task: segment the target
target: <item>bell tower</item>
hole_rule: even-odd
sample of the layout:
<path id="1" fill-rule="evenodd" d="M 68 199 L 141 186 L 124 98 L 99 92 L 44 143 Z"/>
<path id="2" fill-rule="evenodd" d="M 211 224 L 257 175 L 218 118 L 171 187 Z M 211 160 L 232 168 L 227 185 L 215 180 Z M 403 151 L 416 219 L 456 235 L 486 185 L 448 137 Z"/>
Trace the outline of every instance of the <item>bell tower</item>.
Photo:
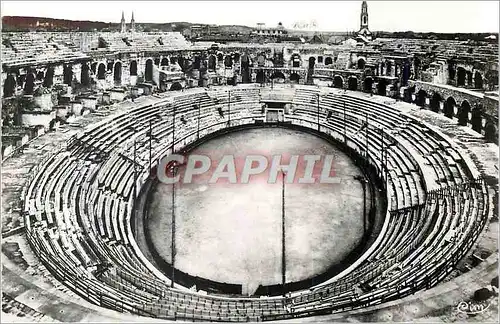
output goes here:
<path id="1" fill-rule="evenodd" d="M 134 16 L 134 12 L 132 12 L 131 23 L 131 32 L 135 32 L 136 30 L 134 29 L 136 29 Z"/>
<path id="2" fill-rule="evenodd" d="M 372 35 L 368 27 L 368 12 L 367 5 L 366 1 L 363 1 L 362 4 L 361 8 L 360 21 L 360 29 L 358 33 L 358 38 L 362 39 L 364 43 L 372 40 Z"/>
<path id="3" fill-rule="evenodd" d="M 124 12 L 122 10 L 121 25 L 121 33 L 125 33 L 126 31 L 126 25 L 124 16 Z"/>
<path id="4" fill-rule="evenodd" d="M 366 28 L 367 30 L 368 28 L 368 14 L 367 5 L 366 1 L 363 1 L 362 4 L 361 12 L 360 17 L 360 29 Z"/>

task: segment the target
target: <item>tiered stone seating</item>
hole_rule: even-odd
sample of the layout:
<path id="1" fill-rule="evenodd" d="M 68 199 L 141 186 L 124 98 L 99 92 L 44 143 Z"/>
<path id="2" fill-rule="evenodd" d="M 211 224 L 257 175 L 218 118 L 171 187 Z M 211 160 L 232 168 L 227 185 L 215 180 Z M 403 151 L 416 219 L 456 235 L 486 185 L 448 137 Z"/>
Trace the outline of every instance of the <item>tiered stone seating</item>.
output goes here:
<path id="1" fill-rule="evenodd" d="M 2 54 L 6 56 L 2 60 L 2 64 L 14 64 L 24 63 L 28 64 L 33 63 L 40 64 L 66 60 L 71 60 L 88 57 L 78 49 L 68 47 L 63 43 L 58 42 L 48 33 L 9 33 L 1 35 L 3 39 L 8 39 L 8 41 L 11 46 L 7 47 L 3 47 Z"/>
<path id="2" fill-rule="evenodd" d="M 116 32 L 108 32 L 106 33 L 100 33 L 99 36 L 105 41 L 108 46 L 105 50 L 114 51 L 159 51 L 180 50 L 189 48 L 191 45 L 179 32 L 169 32 L 147 33 L 138 32 L 134 33 L 128 33 L 124 34 Z M 162 44 L 157 40 L 161 39 L 161 43 Z"/>
<path id="3" fill-rule="evenodd" d="M 387 175 L 388 210 L 380 234 L 370 248 L 353 264 L 341 273 L 316 287 L 286 297 L 264 298 L 232 298 L 198 294 L 176 284 L 176 289 L 170 288 L 170 280 L 153 268 L 138 250 L 132 234 L 130 221 L 134 212 L 134 185 L 142 186 L 148 173 L 149 145 L 137 145 L 135 154 L 139 178 L 134 179 L 133 140 L 144 141 L 151 121 L 152 134 L 160 140 L 151 142 L 153 162 L 171 149 L 173 134 L 177 150 L 202 136 L 230 126 L 253 123 L 256 118 L 263 119 L 258 87 L 245 86 L 175 93 L 153 104 L 141 103 L 92 126 L 38 167 L 26 192 L 24 211 L 30 244 L 50 271 L 75 292 L 95 304 L 125 312 L 167 319 L 222 321 L 252 321 L 299 317 L 325 311 L 331 313 L 363 307 L 395 299 L 436 284 L 452 271 L 453 267 L 470 248 L 481 231 L 489 213 L 486 188 L 470 160 L 442 135 L 387 105 L 333 90 L 322 92 L 313 87 L 296 87 L 291 114 L 285 116 L 287 122 L 315 129 L 319 129 L 343 142 L 345 133 L 346 145 L 368 160 L 381 176 Z M 383 145 L 387 150 L 387 161 L 382 160 L 380 149 Z M 365 128 L 366 112 L 372 115 Z M 229 107 L 229 88 L 232 100 Z"/>

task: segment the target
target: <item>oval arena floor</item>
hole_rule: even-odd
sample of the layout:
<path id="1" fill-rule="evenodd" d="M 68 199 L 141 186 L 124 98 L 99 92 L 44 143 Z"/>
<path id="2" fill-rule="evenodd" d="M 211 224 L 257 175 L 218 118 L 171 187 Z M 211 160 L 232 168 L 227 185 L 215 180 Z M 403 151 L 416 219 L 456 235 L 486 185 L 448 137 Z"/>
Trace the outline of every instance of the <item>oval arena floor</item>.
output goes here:
<path id="1" fill-rule="evenodd" d="M 267 177 L 265 173 L 263 177 L 253 177 L 248 184 L 232 184 L 224 183 L 208 184 L 204 181 L 194 179 L 192 184 L 178 184 L 175 190 L 176 268 L 189 274 L 220 282 L 242 284 L 244 293 L 252 294 L 259 285 L 281 284 L 281 241 L 282 185 L 280 180 L 273 184 L 267 183 Z M 363 192 L 361 184 L 355 177 L 363 175 L 346 154 L 326 141 L 308 133 L 281 128 L 261 128 L 234 132 L 211 140 L 194 149 L 190 154 L 202 154 L 210 157 L 215 165 L 223 155 L 230 154 L 238 161 L 252 154 L 259 154 L 267 157 L 314 154 L 322 156 L 333 155 L 332 174 L 341 179 L 339 184 L 300 184 L 296 181 L 285 186 L 286 282 L 303 280 L 326 271 L 330 266 L 341 263 L 352 250 L 361 242 L 363 235 Z M 159 183 L 152 198 L 147 225 L 154 247 L 168 263 L 171 259 L 171 233 L 172 185 Z M 180 175 L 185 173 L 185 164 L 180 170 Z"/>

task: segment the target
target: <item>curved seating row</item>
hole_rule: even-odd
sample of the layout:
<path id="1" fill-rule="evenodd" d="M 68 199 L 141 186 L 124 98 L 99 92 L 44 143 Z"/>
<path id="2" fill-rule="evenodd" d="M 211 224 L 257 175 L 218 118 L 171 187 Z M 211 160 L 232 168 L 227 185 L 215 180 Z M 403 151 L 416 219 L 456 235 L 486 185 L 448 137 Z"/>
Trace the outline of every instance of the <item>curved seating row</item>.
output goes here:
<path id="1" fill-rule="evenodd" d="M 330 280 L 309 290 L 298 292 L 284 298 L 232 298 L 198 294 L 176 284 L 170 289 L 170 279 L 158 274 L 138 250 L 133 237 L 131 222 L 134 216 L 135 186 L 141 186 L 149 174 L 149 149 L 154 161 L 171 150 L 175 122 L 175 150 L 211 132 L 230 126 L 252 123 L 263 118 L 258 87 L 235 87 L 174 94 L 153 104 L 145 103 L 111 116 L 68 143 L 68 147 L 54 154 L 39 167 L 26 191 L 25 201 L 26 229 L 32 247 L 55 276 L 84 298 L 101 306 L 142 315 L 170 319 L 223 321 L 251 321 L 296 317 L 323 311 L 342 311 L 391 300 L 433 285 L 442 280 L 470 247 L 481 230 L 488 213 L 485 184 L 474 176 L 462 155 L 439 135 L 389 106 L 335 90 L 319 93 L 316 87 L 300 87 L 296 89 L 291 112 L 285 115 L 287 122 L 320 130 L 336 138 L 366 157 L 386 180 L 387 195 L 390 202 L 384 225 L 375 243 L 353 266 Z M 134 140 L 140 143 L 134 152 Z"/>

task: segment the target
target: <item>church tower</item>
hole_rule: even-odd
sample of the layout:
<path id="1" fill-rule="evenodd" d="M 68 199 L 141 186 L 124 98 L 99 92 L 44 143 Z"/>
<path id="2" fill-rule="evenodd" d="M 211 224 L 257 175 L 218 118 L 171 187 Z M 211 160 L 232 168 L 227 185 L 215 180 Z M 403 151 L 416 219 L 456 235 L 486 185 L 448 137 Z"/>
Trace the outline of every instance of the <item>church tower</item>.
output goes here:
<path id="1" fill-rule="evenodd" d="M 131 32 L 135 32 L 136 31 L 135 22 L 134 16 L 134 12 L 132 12 L 131 23 Z"/>
<path id="2" fill-rule="evenodd" d="M 360 29 L 366 28 L 367 30 L 368 28 L 368 14 L 367 5 L 366 1 L 363 1 L 362 4 L 361 12 L 360 17 Z"/>
<path id="3" fill-rule="evenodd" d="M 360 29 L 357 35 L 365 41 L 369 41 L 372 40 L 372 35 L 368 27 L 368 10 L 366 1 L 363 1 L 362 4 L 361 8 L 360 21 Z"/>
<path id="4" fill-rule="evenodd" d="M 124 16 L 124 12 L 122 10 L 121 26 L 121 33 L 125 33 L 126 31 L 126 25 Z"/>

